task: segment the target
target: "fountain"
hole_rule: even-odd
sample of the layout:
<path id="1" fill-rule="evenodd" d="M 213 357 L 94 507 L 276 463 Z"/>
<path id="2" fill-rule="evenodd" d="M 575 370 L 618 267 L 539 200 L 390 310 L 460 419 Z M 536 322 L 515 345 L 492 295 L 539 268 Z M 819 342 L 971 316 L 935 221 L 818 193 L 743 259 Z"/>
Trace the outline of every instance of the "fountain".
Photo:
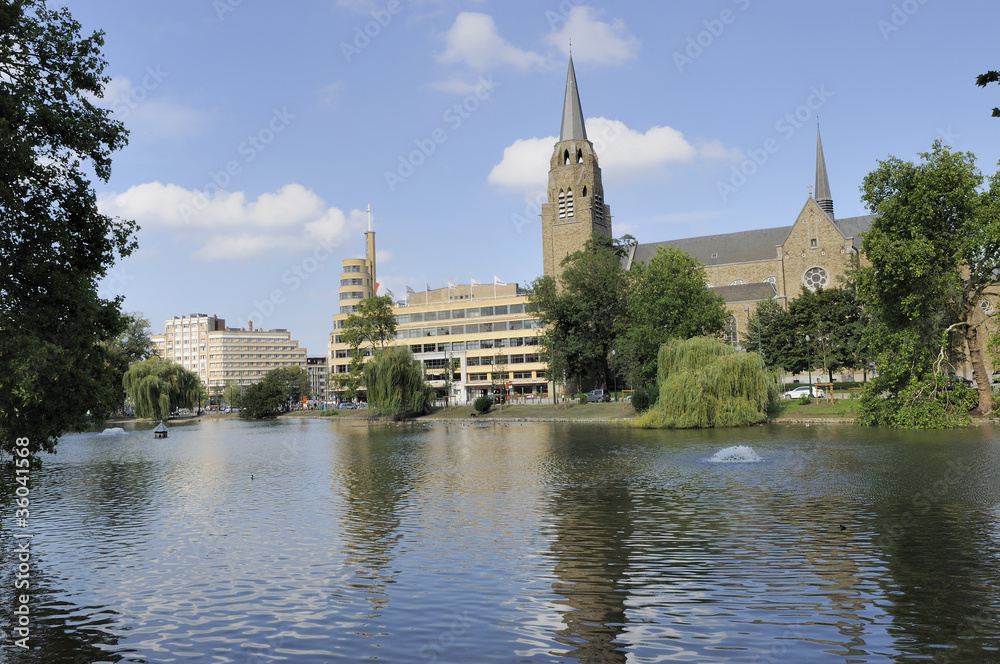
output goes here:
<path id="1" fill-rule="evenodd" d="M 752 447 L 741 445 L 737 445 L 722 449 L 717 452 L 710 458 L 705 461 L 716 463 L 749 463 L 758 462 L 763 459 L 756 453 Z"/>

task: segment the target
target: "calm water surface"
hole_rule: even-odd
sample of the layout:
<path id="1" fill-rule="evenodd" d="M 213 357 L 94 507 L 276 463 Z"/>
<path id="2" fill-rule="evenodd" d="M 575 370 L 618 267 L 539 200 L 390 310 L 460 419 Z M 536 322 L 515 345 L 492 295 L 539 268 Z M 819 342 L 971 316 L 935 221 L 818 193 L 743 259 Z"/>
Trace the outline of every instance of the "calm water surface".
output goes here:
<path id="1" fill-rule="evenodd" d="M 94 662 L 315 663 L 341 661 L 433 662 L 1000 662 L 1000 436 L 997 429 L 920 433 L 881 432 L 842 427 L 775 427 L 703 432 L 636 432 L 610 426 L 568 424 L 355 426 L 346 421 L 292 420 L 268 423 L 212 422 L 173 427 L 167 440 L 154 440 L 148 431 L 115 436 L 71 435 L 32 477 L 32 652 L 10 649 L 10 610 L 4 610 L 2 661 L 88 664 Z M 0 546 L 0 597 L 12 607 L 16 561 L 9 485 Z"/>

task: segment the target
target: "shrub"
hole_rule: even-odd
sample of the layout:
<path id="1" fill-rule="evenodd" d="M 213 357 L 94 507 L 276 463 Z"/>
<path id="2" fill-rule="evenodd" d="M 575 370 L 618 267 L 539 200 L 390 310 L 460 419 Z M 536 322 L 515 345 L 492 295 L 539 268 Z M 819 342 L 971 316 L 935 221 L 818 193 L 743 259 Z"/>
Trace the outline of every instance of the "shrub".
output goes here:
<path id="1" fill-rule="evenodd" d="M 585 394 L 580 394 L 578 398 L 579 403 L 582 404 L 586 404 L 587 402 L 587 395 Z"/>
<path id="2" fill-rule="evenodd" d="M 798 404 L 803 405 L 808 405 L 812 403 L 812 399 L 807 393 L 798 399 Z"/>
<path id="3" fill-rule="evenodd" d="M 640 413 L 645 411 L 652 405 L 653 399 L 653 394 L 647 389 L 643 387 L 635 390 L 631 398 L 631 403 L 635 411 Z"/>
<path id="4" fill-rule="evenodd" d="M 486 414 L 492 409 L 493 401 L 491 397 L 487 396 L 480 396 L 473 402 L 473 406 L 476 411 L 482 414 Z"/>

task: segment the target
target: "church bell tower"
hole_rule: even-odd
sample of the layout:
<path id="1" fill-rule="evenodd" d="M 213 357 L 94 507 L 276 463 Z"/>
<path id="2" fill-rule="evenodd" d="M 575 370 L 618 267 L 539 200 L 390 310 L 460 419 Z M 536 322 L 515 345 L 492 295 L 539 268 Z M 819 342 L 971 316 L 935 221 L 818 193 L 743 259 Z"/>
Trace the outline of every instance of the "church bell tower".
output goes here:
<path id="1" fill-rule="evenodd" d="M 594 232 L 612 237 L 610 207 L 605 204 L 601 172 L 593 145 L 587 137 L 572 58 L 570 54 L 561 127 L 559 141 L 555 144 L 549 170 L 547 202 L 542 205 L 543 274 L 553 276 L 558 283 L 562 270 L 561 262 L 566 256 L 583 249 Z"/>

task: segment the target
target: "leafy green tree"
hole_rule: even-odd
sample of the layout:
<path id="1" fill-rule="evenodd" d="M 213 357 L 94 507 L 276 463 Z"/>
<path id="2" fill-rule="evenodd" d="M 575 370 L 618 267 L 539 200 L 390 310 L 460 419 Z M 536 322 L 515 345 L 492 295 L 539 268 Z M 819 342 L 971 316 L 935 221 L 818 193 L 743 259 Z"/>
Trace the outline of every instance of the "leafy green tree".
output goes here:
<path id="1" fill-rule="evenodd" d="M 118 373 L 106 345 L 124 331 L 119 299 L 108 301 L 97 296 L 98 283 L 118 257 L 130 254 L 135 249 L 135 223 L 99 214 L 90 176 L 106 182 L 110 175 L 111 153 L 127 144 L 127 132 L 108 110 L 97 108 L 90 99 L 103 96 L 105 62 L 102 54 L 103 32 L 81 37 L 81 27 L 66 9 L 50 10 L 42 0 L 19 0 L 0 4 L 0 158 L 0 404 L 0 449 L 11 452 L 16 438 L 28 437 L 31 453 L 53 450 L 61 433 L 88 427 L 93 419 L 99 421 L 116 406 Z"/>
<path id="2" fill-rule="evenodd" d="M 748 351 L 758 353 L 767 367 L 790 372 L 799 364 L 799 353 L 796 347 L 796 335 L 794 319 L 776 300 L 770 299 L 759 303 L 748 319 L 747 329 L 743 335 L 742 346 Z M 802 366 L 805 366 L 804 349 L 802 350 Z"/>
<path id="3" fill-rule="evenodd" d="M 204 388 L 198 376 L 177 364 L 157 357 L 153 357 L 144 361 L 133 363 L 122 379 L 125 392 L 134 405 L 136 415 L 141 418 L 156 419 L 168 419 L 171 413 L 178 408 L 190 408 L 194 406 Z"/>
<path id="4" fill-rule="evenodd" d="M 283 392 L 280 381 L 272 381 L 262 380 L 261 382 L 248 386 L 241 397 L 240 418 L 245 419 L 265 419 L 277 417 L 287 405 L 287 395 Z"/>
<path id="5" fill-rule="evenodd" d="M 926 417 L 915 423 L 898 415 L 903 410 L 921 411 L 921 401 L 942 403 L 938 375 L 954 344 L 963 342 L 978 385 L 978 414 L 987 415 L 995 409 L 985 366 L 981 328 L 975 314 L 988 289 L 996 286 L 1000 272 L 1000 173 L 991 177 L 989 190 L 981 190 L 984 180 L 971 153 L 953 152 L 938 139 L 918 165 L 890 157 L 864 179 L 862 198 L 870 210 L 878 215 L 864 237 L 862 250 L 872 265 L 858 270 L 858 294 L 873 320 L 865 327 L 864 339 L 876 359 L 878 374 L 867 386 L 859 416 L 865 423 L 907 426 L 944 426 L 965 415 L 945 396 L 943 409 L 928 410 Z"/>
<path id="6" fill-rule="evenodd" d="M 628 238 L 616 240 L 594 233 L 583 250 L 567 256 L 562 262 L 563 271 L 559 285 L 549 274 L 535 280 L 530 289 L 528 311 L 535 314 L 545 325 L 545 332 L 539 340 L 553 378 L 564 374 L 606 388 L 610 377 L 610 360 L 616 337 L 616 328 L 625 311 L 627 284 L 622 262 Z"/>
<path id="7" fill-rule="evenodd" d="M 638 386 L 655 386 L 659 348 L 669 339 L 681 339 L 721 333 L 728 317 L 723 299 L 707 288 L 703 267 L 695 258 L 676 248 L 658 247 L 656 255 L 648 262 L 634 265 L 628 275 L 625 312 L 618 320 L 616 348 L 629 383 Z"/>
<path id="8" fill-rule="evenodd" d="M 361 387 L 364 357 L 372 354 L 376 348 L 384 349 L 396 336 L 396 319 L 392 307 L 393 303 L 390 295 L 367 298 L 360 302 L 356 312 L 350 314 L 343 323 L 341 334 L 342 341 L 351 348 L 351 360 L 349 374 L 336 376 L 338 387 L 345 390 L 345 399 L 350 400 L 356 399 L 358 388 Z M 364 349 L 365 344 L 370 344 L 370 349 Z"/>
<path id="9" fill-rule="evenodd" d="M 845 368 L 857 368 L 861 357 L 859 349 L 862 329 L 860 306 L 853 291 L 845 288 L 819 288 L 813 292 L 803 286 L 801 295 L 789 303 L 789 318 L 792 323 L 795 342 L 788 353 L 793 360 L 790 367 L 795 373 L 808 370 L 808 360 L 812 360 L 812 370 L 818 373 L 825 372 L 829 381 L 833 382 L 833 372 Z M 811 338 L 810 352 L 806 352 L 804 338 L 807 333 Z"/>
<path id="10" fill-rule="evenodd" d="M 104 343 L 106 349 L 109 355 L 109 359 L 117 375 L 117 379 L 113 381 L 116 389 L 115 403 L 116 409 L 120 409 L 124 404 L 126 396 L 122 382 L 122 378 L 132 363 L 146 360 L 153 356 L 153 351 L 150 334 L 151 330 L 149 321 L 139 313 L 129 313 L 123 315 L 124 329 L 117 337 Z"/>
<path id="11" fill-rule="evenodd" d="M 233 382 L 227 382 L 223 391 L 223 401 L 230 406 L 234 406 L 238 407 L 241 405 L 242 391 L 241 387 L 237 384 Z"/>
<path id="12" fill-rule="evenodd" d="M 303 396 L 309 396 L 310 384 L 308 373 L 304 368 L 295 366 L 279 368 L 269 371 L 261 381 L 275 385 L 282 395 L 284 404 L 300 402 Z"/>
<path id="13" fill-rule="evenodd" d="M 396 419 L 425 414 L 429 411 L 434 398 L 434 390 L 427 385 L 422 363 L 414 358 L 409 348 L 405 346 L 393 346 L 376 352 L 372 360 L 364 365 L 364 383 L 367 389 L 369 407 L 374 414 Z"/>
<path id="14" fill-rule="evenodd" d="M 992 70 L 978 76 L 977 77 L 976 84 L 981 87 L 985 87 L 990 83 L 996 83 L 1000 82 L 1000 72 Z M 1000 117 L 1000 108 L 994 107 L 992 111 L 992 117 Z"/>

